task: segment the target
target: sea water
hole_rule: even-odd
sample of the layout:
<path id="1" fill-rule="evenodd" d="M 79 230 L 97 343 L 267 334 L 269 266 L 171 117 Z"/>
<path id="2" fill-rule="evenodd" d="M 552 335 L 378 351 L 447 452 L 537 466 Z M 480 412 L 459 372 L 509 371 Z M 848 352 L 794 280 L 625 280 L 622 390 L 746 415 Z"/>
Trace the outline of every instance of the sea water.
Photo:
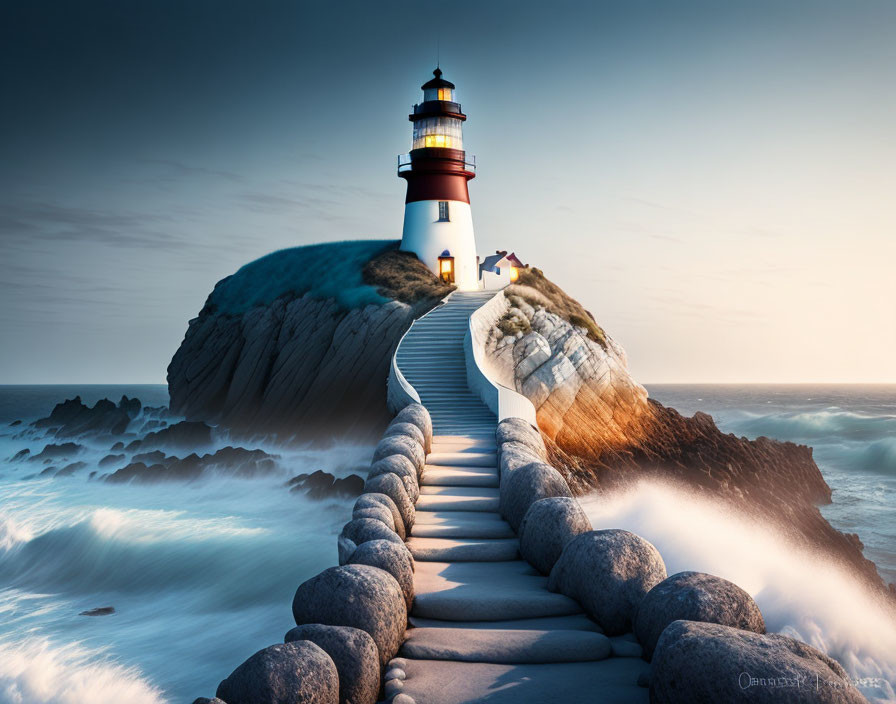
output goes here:
<path id="1" fill-rule="evenodd" d="M 284 487 L 289 476 L 318 469 L 340 476 L 362 471 L 373 448 L 343 443 L 327 448 L 281 448 L 261 441 L 229 443 L 279 454 L 279 475 L 252 479 L 210 477 L 188 482 L 113 484 L 87 479 L 109 447 L 85 442 L 84 467 L 69 478 L 36 478 L 43 466 L 10 459 L 23 448 L 37 453 L 49 440 L 22 437 L 29 421 L 48 415 L 56 403 L 79 394 L 86 403 L 128 394 L 151 406 L 167 404 L 165 386 L 0 387 L 0 704 L 80 704 L 182 702 L 213 694 L 218 682 L 254 651 L 280 641 L 292 624 L 290 606 L 297 584 L 336 562 L 336 535 L 350 514 L 351 500 L 313 501 Z M 864 688 L 868 695 L 886 702 L 896 681 L 896 626 L 891 612 L 847 572 L 824 556 L 801 553 L 768 528 L 677 489 L 652 483 L 616 496 L 591 498 L 585 504 L 596 527 L 625 527 L 649 538 L 662 552 L 670 573 L 687 569 L 709 571 L 739 583 L 757 598 L 771 630 L 792 634 L 837 656 L 854 677 L 882 678 L 887 687 Z M 896 582 L 896 387 L 808 387 L 650 386 L 650 395 L 688 415 L 699 409 L 711 413 L 724 431 L 751 436 L 766 435 L 813 445 L 817 462 L 834 492 L 834 503 L 821 510 L 836 528 L 858 533 L 885 579 Z M 80 616 L 80 612 L 109 605 L 116 609 L 110 616 Z"/>
<path id="2" fill-rule="evenodd" d="M 168 404 L 166 387 L 56 387 L 0 387 L 0 704 L 78 704 L 182 702 L 213 695 L 219 681 L 256 650 L 278 642 L 292 625 L 291 602 L 298 584 L 336 562 L 336 536 L 351 512 L 352 499 L 312 500 L 284 486 L 291 476 L 320 469 L 338 476 L 362 472 L 373 448 L 342 443 L 328 448 L 282 448 L 263 442 L 218 442 L 265 450 L 280 457 L 276 475 L 251 479 L 217 477 L 150 484 L 119 484 L 87 479 L 101 458 L 109 453 L 109 444 L 75 440 L 86 447 L 77 458 L 89 465 L 66 478 L 39 477 L 43 464 L 9 459 L 23 448 L 37 454 L 51 440 L 21 437 L 26 424 L 49 413 L 56 403 L 79 394 L 90 406 L 101 397 L 117 401 L 123 394 L 139 397 L 146 406 Z M 111 615 L 83 616 L 80 612 L 111 606 L 116 610 Z"/>
<path id="3" fill-rule="evenodd" d="M 678 487 L 652 480 L 615 494 L 589 496 L 582 501 L 595 528 L 625 528 L 650 540 L 663 556 L 669 574 L 687 570 L 703 571 L 732 580 L 754 596 L 764 615 L 768 630 L 796 637 L 837 658 L 872 702 L 896 701 L 896 614 L 891 605 L 874 593 L 845 566 L 823 553 L 811 553 L 789 542 L 775 527 Z M 820 509 L 837 530 L 857 533 L 866 546 L 865 555 L 875 563 L 886 582 L 896 582 L 896 386 L 648 386 L 649 395 L 689 416 L 699 409 L 712 415 L 722 431 L 753 438 L 761 435 L 811 445 L 818 466 L 833 491 L 833 503 Z"/>

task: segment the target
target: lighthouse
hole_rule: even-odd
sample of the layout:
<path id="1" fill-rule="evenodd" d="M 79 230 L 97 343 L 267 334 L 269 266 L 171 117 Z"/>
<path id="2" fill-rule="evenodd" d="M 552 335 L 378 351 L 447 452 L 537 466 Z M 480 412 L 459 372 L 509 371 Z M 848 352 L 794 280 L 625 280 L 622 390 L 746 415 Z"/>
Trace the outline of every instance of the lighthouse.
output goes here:
<path id="1" fill-rule="evenodd" d="M 459 290 L 475 290 L 479 288 L 479 271 L 467 182 L 475 177 L 475 158 L 467 156 L 463 148 L 462 127 L 466 117 L 456 99 L 454 84 L 442 78 L 442 71 L 438 68 L 433 72 L 434 78 L 422 85 L 423 101 L 415 105 L 409 119 L 413 125 L 413 141 L 410 153 L 398 157 L 398 176 L 408 181 L 401 250 L 415 253 L 419 259 L 446 282 L 455 284 Z"/>

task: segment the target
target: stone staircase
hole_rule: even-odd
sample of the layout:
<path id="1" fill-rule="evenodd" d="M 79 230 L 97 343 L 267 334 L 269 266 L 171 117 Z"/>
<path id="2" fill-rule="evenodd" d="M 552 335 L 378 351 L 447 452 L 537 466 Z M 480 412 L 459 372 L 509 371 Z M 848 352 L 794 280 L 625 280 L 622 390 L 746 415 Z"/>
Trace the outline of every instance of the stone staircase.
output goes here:
<path id="1" fill-rule="evenodd" d="M 432 452 L 428 455 L 413 530 L 407 543 L 415 559 L 415 599 L 405 642 L 392 668 L 403 671 L 404 678 L 386 679 L 386 693 L 399 701 L 420 704 L 456 704 L 462 702 L 647 702 L 647 691 L 635 684 L 645 665 L 639 658 L 609 658 L 611 644 L 573 599 L 547 590 L 547 579 L 519 557 L 517 536 L 499 512 L 499 483 L 495 438 L 496 416 L 467 388 L 463 342 L 470 314 L 492 297 L 492 293 L 453 293 L 446 303 L 414 323 L 397 351 L 397 365 L 431 414 L 434 434 Z"/>

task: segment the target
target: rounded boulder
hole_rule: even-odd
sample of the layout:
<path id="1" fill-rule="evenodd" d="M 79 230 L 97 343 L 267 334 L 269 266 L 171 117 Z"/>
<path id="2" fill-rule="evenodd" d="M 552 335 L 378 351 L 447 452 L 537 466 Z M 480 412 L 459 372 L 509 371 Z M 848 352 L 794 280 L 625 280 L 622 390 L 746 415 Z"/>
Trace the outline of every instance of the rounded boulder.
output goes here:
<path id="1" fill-rule="evenodd" d="M 362 493 L 355 502 L 353 509 L 353 517 L 375 517 L 373 516 L 355 516 L 354 512 L 366 509 L 372 509 L 385 508 L 392 514 L 392 526 L 395 531 L 402 539 L 406 538 L 404 522 L 401 513 L 393 500 L 388 496 L 383 493 L 370 493 Z"/>
<path id="2" fill-rule="evenodd" d="M 654 586 L 666 578 L 665 565 L 658 551 L 651 543 L 629 531 L 613 529 L 583 533 L 567 543 L 550 574 L 548 588 L 577 600 L 588 614 L 598 622 L 608 636 L 619 635 L 630 631 L 636 610 L 644 597 Z"/>
<path id="3" fill-rule="evenodd" d="M 426 456 L 423 448 L 418 442 L 404 435 L 395 435 L 382 438 L 374 451 L 373 464 L 391 455 L 402 455 L 411 461 L 415 469 L 418 479 L 422 477 Z"/>
<path id="4" fill-rule="evenodd" d="M 538 456 L 542 460 L 547 460 L 547 451 L 541 433 L 526 421 L 520 418 L 506 418 L 499 423 L 496 430 L 496 442 L 499 447 L 508 442 L 515 442 L 526 447 Z"/>
<path id="5" fill-rule="evenodd" d="M 532 504 L 540 499 L 552 497 L 572 497 L 568 484 L 556 469 L 542 462 L 534 462 L 514 470 L 510 476 L 502 479 L 500 487 L 500 503 L 501 513 L 514 530 L 518 532 L 524 516 Z"/>
<path id="6" fill-rule="evenodd" d="M 520 525 L 519 534 L 520 552 L 523 558 L 540 572 L 547 576 L 559 558 L 566 544 L 579 535 L 593 529 L 591 523 L 576 499 L 562 496 L 539 499 L 530 505 Z"/>
<path id="7" fill-rule="evenodd" d="M 364 492 L 369 493 L 375 493 L 384 494 L 391 499 L 397 508 L 405 528 L 406 535 L 410 534 L 414 523 L 416 514 L 415 505 L 408 494 L 403 482 L 399 477 L 391 473 L 387 473 L 370 478 L 365 482 Z"/>
<path id="8" fill-rule="evenodd" d="M 328 654 L 335 664 L 338 672 L 340 704 L 374 704 L 377 700 L 380 684 L 380 667 L 377 647 L 370 635 L 362 630 L 350 627 L 315 624 L 305 624 L 291 629 L 285 636 L 285 642 L 306 641 L 314 643 Z"/>
<path id="9" fill-rule="evenodd" d="M 780 702 L 791 704 L 856 704 L 868 702 L 852 684 L 846 672 L 837 662 L 810 646 L 787 636 L 775 634 L 764 635 L 723 625 L 679 620 L 672 623 L 664 630 L 656 646 L 651 668 L 650 687 L 651 704 L 678 704 L 682 702 L 752 702 L 758 704 L 776 704 Z"/>
<path id="10" fill-rule="evenodd" d="M 401 479 L 409 496 L 414 503 L 418 500 L 419 492 L 418 473 L 413 463 L 405 456 L 401 454 L 394 454 L 383 458 L 373 463 L 368 473 L 369 478 L 389 473 L 394 474 Z"/>
<path id="11" fill-rule="evenodd" d="M 396 415 L 391 424 L 395 424 L 407 422 L 415 425 L 422 431 L 424 438 L 424 449 L 427 454 L 432 450 L 431 446 L 433 434 L 432 423 L 430 415 L 428 411 L 423 405 L 414 403 L 409 405 L 404 408 Z"/>
<path id="12" fill-rule="evenodd" d="M 360 628 L 372 637 L 378 648 L 380 665 L 384 666 L 397 652 L 403 639 L 407 621 L 407 612 L 405 598 L 400 586 L 393 576 L 380 568 L 359 564 L 351 564 L 327 569 L 298 586 L 292 605 L 294 617 L 297 625 L 312 623 Z"/>
<path id="13" fill-rule="evenodd" d="M 510 441 L 498 445 L 498 457 L 500 477 L 502 482 L 509 478 L 514 471 L 522 467 L 535 462 L 542 462 L 543 458 L 527 446 L 514 441 Z"/>
<path id="14" fill-rule="evenodd" d="M 345 524 L 338 538 L 340 549 L 343 544 L 353 543 L 354 547 L 349 547 L 351 552 L 364 543 L 375 540 L 383 540 L 393 542 L 406 550 L 404 541 L 393 531 L 380 521 L 373 518 L 355 518 Z M 349 561 L 348 556 L 344 558 L 340 552 L 340 563 L 344 564 Z"/>
<path id="15" fill-rule="evenodd" d="M 390 541 L 374 540 L 358 545 L 350 559 L 348 564 L 361 564 L 373 566 L 384 570 L 393 576 L 398 583 L 404 595 L 407 610 L 410 612 L 414 597 L 414 563 L 412 555 L 405 545 L 400 546 Z"/>
<path id="16" fill-rule="evenodd" d="M 257 652 L 238 667 L 219 686 L 215 695 L 229 704 L 339 704 L 339 682 L 337 668 L 328 654 L 318 646 L 307 641 L 274 645 Z"/>
<path id="17" fill-rule="evenodd" d="M 714 623 L 750 631 L 762 634 L 766 632 L 764 620 L 759 608 L 751 596 L 732 582 L 709 574 L 689 571 L 674 574 L 653 587 L 639 604 L 634 622 L 634 631 L 644 650 L 645 659 L 650 659 L 662 632 L 668 625 L 677 620 Z"/>
<path id="18" fill-rule="evenodd" d="M 411 423 L 405 422 L 392 422 L 383 433 L 383 437 L 387 437 L 395 435 L 399 435 L 408 437 L 414 440 L 424 448 L 426 443 L 423 431 L 417 426 Z"/>

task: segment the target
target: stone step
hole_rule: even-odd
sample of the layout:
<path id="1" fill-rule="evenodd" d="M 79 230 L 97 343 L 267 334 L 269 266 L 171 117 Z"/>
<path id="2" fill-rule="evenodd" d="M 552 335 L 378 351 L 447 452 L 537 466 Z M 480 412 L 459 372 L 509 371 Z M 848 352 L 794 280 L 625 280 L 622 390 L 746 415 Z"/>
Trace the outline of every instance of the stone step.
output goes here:
<path id="1" fill-rule="evenodd" d="M 445 660 L 425 660 L 407 659 L 404 668 L 406 675 L 401 691 L 419 704 L 488 702 L 488 704 L 518 704 L 531 702 L 573 704 L 647 704 L 649 700 L 648 690 L 637 685 L 638 677 L 649 670 L 649 664 L 637 658 L 610 658 L 602 661 L 563 663 L 519 664 L 476 663 Z"/>
<path id="2" fill-rule="evenodd" d="M 432 440 L 433 448 L 442 447 L 449 448 L 449 451 L 495 451 L 497 446 L 495 438 L 493 437 L 487 441 L 481 439 L 471 438 L 466 436 L 434 435 Z"/>
<path id="3" fill-rule="evenodd" d="M 412 531 L 414 537 L 435 538 L 469 538 L 473 539 L 496 538 L 515 538 L 515 534 L 509 524 L 497 513 L 478 511 L 469 512 L 461 511 L 433 511 L 421 510 L 418 503 L 415 522 Z"/>
<path id="4" fill-rule="evenodd" d="M 483 452 L 479 451 L 475 451 L 465 452 L 431 452 L 426 459 L 426 463 L 430 465 L 477 467 L 497 467 L 497 456 L 496 451 Z"/>
<path id="5" fill-rule="evenodd" d="M 456 487 L 432 487 L 424 485 L 420 488 L 421 492 L 416 504 L 417 510 L 442 511 L 471 511 L 496 512 L 499 508 L 499 497 L 496 489 L 484 487 L 480 488 Z"/>
<path id="6" fill-rule="evenodd" d="M 493 562 L 418 562 L 415 568 L 415 598 L 412 614 L 419 617 L 451 621 L 492 621 L 567 615 L 581 613 L 581 609 L 575 601 L 563 595 L 550 592 L 546 589 L 547 579 L 522 560 Z"/>
<path id="7" fill-rule="evenodd" d="M 424 484 L 428 486 L 455 486 L 478 487 L 490 487 L 495 488 L 499 486 L 499 479 L 497 469 L 490 467 L 475 467 L 431 465 L 427 464 L 424 470 Z"/>
<path id="8" fill-rule="evenodd" d="M 584 662 L 604 660 L 611 655 L 611 642 L 604 634 L 580 630 L 467 629 L 447 627 L 443 628 L 414 628 L 408 630 L 398 656 L 426 660 L 448 660 L 470 662 L 533 664 L 567 662 Z"/>
<path id="9" fill-rule="evenodd" d="M 516 538 L 486 539 L 437 537 L 424 537 L 416 535 L 408 539 L 407 545 L 416 561 L 459 562 L 489 562 L 513 560 L 519 560 L 519 543 Z"/>
<path id="10" fill-rule="evenodd" d="M 577 630 L 603 633 L 602 629 L 584 613 L 570 615 L 536 618 L 526 618 L 511 620 L 487 621 L 448 621 L 410 616 L 409 621 L 413 628 L 442 628 L 524 630 Z"/>

